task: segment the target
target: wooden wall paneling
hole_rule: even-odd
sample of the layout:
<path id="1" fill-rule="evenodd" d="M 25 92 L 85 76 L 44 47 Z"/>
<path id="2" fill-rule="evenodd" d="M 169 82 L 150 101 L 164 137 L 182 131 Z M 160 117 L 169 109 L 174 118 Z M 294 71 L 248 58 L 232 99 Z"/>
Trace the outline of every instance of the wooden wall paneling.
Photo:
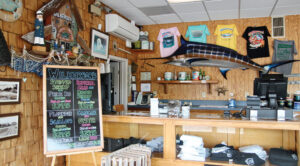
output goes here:
<path id="1" fill-rule="evenodd" d="M 26 77 L 27 79 L 26 83 L 22 82 L 21 97 L 21 103 L 16 105 L 0 105 L 0 114 L 17 112 L 21 112 L 21 124 L 20 137 L 3 141 L 0 144 L 0 152 L 4 154 L 0 156 L 0 165 L 10 166 L 15 165 L 21 166 L 30 165 L 40 165 L 47 166 L 51 164 L 51 158 L 46 158 L 43 154 L 42 126 L 41 116 L 42 108 L 42 95 L 41 78 L 32 73 L 24 73 L 17 71 L 15 71 L 8 67 L 6 67 L 4 72 L 0 72 L 0 78 L 21 78 Z M 0 20 L 0 27 L 7 42 L 9 49 L 12 45 L 16 51 L 21 54 L 24 44 L 29 51 L 31 49 L 31 45 L 21 39 L 21 36 L 29 32 L 34 30 L 35 11 L 51 0 L 24 0 L 23 12 L 20 19 L 11 23 Z M 78 9 L 83 22 L 85 30 L 78 33 L 86 42 L 89 47 L 90 45 L 90 28 L 97 28 L 98 24 L 102 24 L 102 32 L 105 32 L 105 11 L 102 10 L 102 16 L 94 16 L 88 12 L 88 5 L 95 2 L 93 0 L 74 0 Z M 132 54 L 130 55 L 119 51 L 115 54 L 112 50 L 112 43 L 109 44 L 109 54 L 129 59 L 130 64 L 136 60 L 136 56 Z M 109 36 L 111 41 L 116 40 L 118 46 L 129 51 L 131 51 L 125 47 L 125 41 L 113 36 Z M 58 157 L 56 161 L 56 165 L 64 165 L 65 161 L 64 157 Z M 127 133 L 123 133 L 128 137 L 129 126 L 123 127 Z M 102 63 L 105 61 L 96 60 L 97 63 Z M 108 127 L 105 131 L 110 131 L 112 127 Z M 109 132 L 104 135 L 111 135 Z M 1 70 L 5 69 L 1 66 Z"/>
<path id="2" fill-rule="evenodd" d="M 206 99 L 202 97 L 201 93 L 205 92 L 203 86 L 170 85 L 168 89 L 170 93 L 164 94 L 162 86 L 152 82 L 152 89 L 158 92 L 158 97 L 161 99 L 179 99 L 202 100 L 227 100 L 229 97 L 229 92 L 233 92 L 237 100 L 246 100 L 245 93 L 247 92 L 251 95 L 253 92 L 253 82 L 256 77 L 258 77 L 258 72 L 250 69 L 243 71 L 235 68 L 227 73 L 228 78 L 226 81 L 219 72 L 217 68 L 213 67 L 195 67 L 196 71 L 200 69 L 205 70 L 206 74 L 210 75 L 212 79 L 220 80 L 218 84 L 212 86 L 213 93 L 210 95 L 206 95 Z M 160 57 L 159 43 L 157 40 L 158 33 L 161 28 L 169 28 L 175 26 L 177 26 L 181 34 L 184 36 L 188 26 L 193 25 L 206 24 L 210 32 L 210 36 L 207 37 L 208 43 L 216 43 L 216 37 L 214 33 L 217 25 L 222 24 L 236 24 L 239 35 L 237 38 L 237 42 L 238 46 L 237 51 L 243 55 L 247 55 L 246 46 L 246 40 L 241 37 L 247 26 L 267 26 L 268 29 L 271 35 L 272 33 L 271 17 L 266 17 L 262 18 L 257 18 L 241 19 L 227 20 L 209 21 L 197 22 L 177 23 L 171 24 L 149 25 L 143 26 L 143 30 L 149 32 L 149 40 L 155 42 L 155 48 L 153 52 L 141 53 L 136 53 L 137 59 Z M 157 77 L 163 77 L 165 72 L 169 71 L 174 72 L 184 71 L 191 72 L 191 70 L 187 68 L 171 66 L 162 64 L 165 60 L 147 60 L 148 63 L 155 65 L 155 68 L 148 67 L 142 68 L 143 60 L 137 60 L 139 67 L 138 72 L 146 70 L 152 72 L 152 80 L 155 81 Z M 299 24 L 300 15 L 293 15 L 291 16 L 286 16 L 286 38 L 279 38 L 279 40 L 295 40 L 297 49 L 300 50 L 299 43 Z M 273 54 L 273 37 L 268 37 L 269 43 L 270 57 L 253 59 L 255 62 L 261 65 L 271 63 Z M 223 95 L 218 96 L 215 90 L 215 88 L 223 86 L 228 89 L 228 91 L 225 96 Z M 299 85 L 288 85 L 288 92 L 292 94 L 300 88 Z M 299 63 L 294 63 L 293 68 L 293 73 L 300 73 Z M 290 80 L 300 80 L 299 78 L 290 78 Z M 137 81 L 137 86 L 139 91 L 139 81 Z M 298 55 L 294 59 L 300 59 Z"/>

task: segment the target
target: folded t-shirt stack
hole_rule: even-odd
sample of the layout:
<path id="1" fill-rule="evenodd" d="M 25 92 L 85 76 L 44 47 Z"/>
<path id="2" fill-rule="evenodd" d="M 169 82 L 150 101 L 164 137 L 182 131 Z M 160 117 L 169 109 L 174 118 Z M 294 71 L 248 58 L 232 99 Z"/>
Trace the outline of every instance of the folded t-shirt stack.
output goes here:
<path id="1" fill-rule="evenodd" d="M 298 159 L 297 155 L 294 151 L 282 149 L 280 148 L 271 148 L 269 152 L 269 159 L 270 163 L 279 166 L 297 166 L 298 164 Z"/>
<path id="2" fill-rule="evenodd" d="M 236 152 L 236 151 L 233 146 L 227 146 L 227 144 L 223 142 L 221 144 L 217 144 L 214 148 L 213 147 L 211 151 L 211 155 L 210 159 L 212 160 L 219 161 L 230 161 L 228 160 L 233 159 Z"/>
<path id="3" fill-rule="evenodd" d="M 154 152 L 163 152 L 163 137 L 156 137 L 158 138 L 154 138 L 150 141 L 147 141 L 146 146 L 150 147 L 153 153 Z"/>
<path id="4" fill-rule="evenodd" d="M 249 146 L 241 147 L 239 148 L 239 152 L 237 152 L 234 158 L 234 161 L 236 164 L 251 165 L 255 166 L 259 166 L 264 164 L 267 157 L 268 157 L 266 152 L 261 146 L 257 145 L 251 145 Z"/>
<path id="5" fill-rule="evenodd" d="M 204 147 L 203 139 L 201 137 L 189 135 L 182 135 L 180 138 L 180 139 L 183 143 L 184 144 L 180 146 L 181 150 L 180 153 L 176 156 L 183 160 L 204 161 L 207 156 L 209 156 L 209 150 L 205 148 Z"/>

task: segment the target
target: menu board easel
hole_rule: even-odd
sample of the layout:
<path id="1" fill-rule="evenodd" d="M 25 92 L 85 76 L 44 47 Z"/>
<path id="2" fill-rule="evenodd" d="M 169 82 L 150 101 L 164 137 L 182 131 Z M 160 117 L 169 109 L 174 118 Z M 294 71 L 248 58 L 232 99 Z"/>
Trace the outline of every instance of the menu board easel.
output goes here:
<path id="1" fill-rule="evenodd" d="M 52 162 L 52 166 L 54 165 L 57 156 L 61 156 L 74 154 L 91 152 L 93 156 L 94 165 L 96 165 L 95 151 L 102 151 L 104 145 L 103 140 L 102 113 L 100 78 L 100 69 L 96 67 L 60 66 L 48 65 L 43 65 L 43 114 L 44 136 L 44 154 L 48 157 L 53 157 Z"/>

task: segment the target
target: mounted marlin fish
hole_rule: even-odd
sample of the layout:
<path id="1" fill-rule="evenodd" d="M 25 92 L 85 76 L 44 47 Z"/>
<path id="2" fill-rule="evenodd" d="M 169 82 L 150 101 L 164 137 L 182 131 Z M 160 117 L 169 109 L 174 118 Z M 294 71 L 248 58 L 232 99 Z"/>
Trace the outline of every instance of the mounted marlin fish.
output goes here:
<path id="1" fill-rule="evenodd" d="M 152 59 L 172 59 L 163 64 L 169 64 L 179 66 L 191 67 L 198 66 L 204 66 L 219 67 L 221 73 L 225 79 L 227 79 L 226 74 L 231 68 L 237 68 L 245 70 L 246 69 L 253 69 L 258 71 L 262 71 L 264 73 L 268 73 L 271 69 L 285 64 L 294 62 L 299 60 L 292 60 L 284 61 L 266 65 L 260 65 L 254 62 L 249 58 L 240 54 L 234 50 L 224 47 L 216 45 L 197 42 L 193 42 L 187 41 L 181 36 L 181 46 L 171 55 L 167 57 L 163 58 L 149 58 Z"/>

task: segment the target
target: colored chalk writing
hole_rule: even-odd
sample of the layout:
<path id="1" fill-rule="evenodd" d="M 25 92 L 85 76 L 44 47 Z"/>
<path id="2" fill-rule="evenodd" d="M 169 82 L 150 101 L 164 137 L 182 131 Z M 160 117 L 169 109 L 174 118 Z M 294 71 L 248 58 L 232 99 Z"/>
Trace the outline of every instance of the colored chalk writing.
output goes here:
<path id="1" fill-rule="evenodd" d="M 81 148 L 87 148 L 97 146 L 102 146 L 100 140 L 104 138 L 101 134 L 99 106 L 99 96 L 98 91 L 100 88 L 98 75 L 100 76 L 97 70 L 72 69 L 66 68 L 46 68 L 46 83 L 47 91 L 46 89 L 47 111 L 47 151 L 51 152 L 52 151 L 67 150 Z"/>

